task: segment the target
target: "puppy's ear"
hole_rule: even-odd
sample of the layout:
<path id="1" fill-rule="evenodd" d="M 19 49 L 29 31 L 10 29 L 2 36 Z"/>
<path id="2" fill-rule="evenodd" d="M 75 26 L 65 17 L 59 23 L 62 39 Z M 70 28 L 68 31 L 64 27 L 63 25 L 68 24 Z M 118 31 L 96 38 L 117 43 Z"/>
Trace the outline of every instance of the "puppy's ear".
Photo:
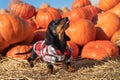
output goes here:
<path id="1" fill-rule="evenodd" d="M 65 33 L 65 39 L 66 41 L 70 41 L 70 39 Z"/>
<path id="2" fill-rule="evenodd" d="M 53 43 L 54 39 L 52 32 L 51 33 L 50 28 L 49 26 L 46 32 L 45 44 L 49 45 Z"/>

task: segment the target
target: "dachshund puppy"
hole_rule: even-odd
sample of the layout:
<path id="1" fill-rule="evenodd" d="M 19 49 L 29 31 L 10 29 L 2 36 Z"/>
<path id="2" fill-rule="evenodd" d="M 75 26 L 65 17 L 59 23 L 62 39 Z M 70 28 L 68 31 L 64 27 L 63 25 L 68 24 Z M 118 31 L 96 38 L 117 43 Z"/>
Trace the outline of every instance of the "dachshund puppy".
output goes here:
<path id="1" fill-rule="evenodd" d="M 48 28 L 46 32 L 46 36 L 44 41 L 39 41 L 34 44 L 32 50 L 31 48 L 32 53 L 30 57 L 27 59 L 30 64 L 31 67 L 35 66 L 33 64 L 33 60 L 34 60 L 39 56 L 43 61 L 47 63 L 48 71 L 48 73 L 52 73 L 53 71 L 53 64 L 56 64 L 58 62 L 63 62 L 64 65 L 65 63 L 67 71 L 71 71 L 70 72 L 74 71 L 74 69 L 71 65 L 70 60 L 72 51 L 71 50 L 68 46 L 67 47 L 66 41 L 68 41 L 71 39 L 65 34 L 65 30 L 69 27 L 69 20 L 66 16 L 65 18 L 63 18 L 51 21 L 48 26 Z"/>

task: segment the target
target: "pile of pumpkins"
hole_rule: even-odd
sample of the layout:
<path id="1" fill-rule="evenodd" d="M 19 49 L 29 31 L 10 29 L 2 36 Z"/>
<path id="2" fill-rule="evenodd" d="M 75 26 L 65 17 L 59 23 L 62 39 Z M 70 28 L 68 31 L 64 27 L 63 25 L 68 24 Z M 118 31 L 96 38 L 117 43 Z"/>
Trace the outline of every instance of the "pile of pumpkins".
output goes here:
<path id="1" fill-rule="evenodd" d="M 72 2 L 71 9 L 68 9 L 66 6 L 61 9 L 51 7 L 49 4 L 43 4 L 39 7 L 41 8 L 36 8 L 32 5 L 19 0 L 14 0 L 10 1 L 8 6 L 8 10 L 2 9 L 0 11 L 0 54 L 9 57 L 13 58 L 17 58 L 26 60 L 31 54 L 31 53 L 16 55 L 16 53 L 22 53 L 27 51 L 31 48 L 34 43 L 40 40 L 44 40 L 45 36 L 46 33 L 45 33 L 49 23 L 53 20 L 55 19 L 59 19 L 64 17 L 68 17 L 70 21 L 70 23 L 69 27 L 66 31 L 66 33 L 71 39 L 71 40 L 67 42 L 67 45 L 72 48 L 73 52 L 72 54 L 72 58 L 75 59 L 79 56 L 82 58 L 85 58 L 97 60 L 103 60 L 107 58 L 115 58 L 119 57 L 120 37 L 120 0 L 113 0 L 115 1 L 107 0 L 99 0 L 98 5 L 92 5 L 92 3 L 88 0 L 75 0 Z"/>

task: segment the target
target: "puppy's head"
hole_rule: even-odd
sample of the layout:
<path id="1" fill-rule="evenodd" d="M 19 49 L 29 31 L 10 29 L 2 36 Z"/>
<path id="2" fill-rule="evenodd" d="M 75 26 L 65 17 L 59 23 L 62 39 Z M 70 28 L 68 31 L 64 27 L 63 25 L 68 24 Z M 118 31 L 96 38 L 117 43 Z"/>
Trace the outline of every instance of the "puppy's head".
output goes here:
<path id="1" fill-rule="evenodd" d="M 50 27 L 49 28 L 52 32 L 54 37 L 55 36 L 59 38 L 59 40 L 63 40 L 64 39 L 64 35 L 65 31 L 69 26 L 69 21 L 67 17 L 65 18 L 64 18 L 52 21 Z M 52 25 L 52 26 L 51 27 L 51 25 Z"/>
<path id="2" fill-rule="evenodd" d="M 65 42 L 71 39 L 65 34 L 65 30 L 69 27 L 69 21 L 68 17 L 64 17 L 66 18 L 63 18 L 51 21 L 46 32 L 46 36 L 45 40 L 46 44 L 50 45 L 48 44 L 54 44 L 54 43 L 58 46 L 65 46 L 66 48 L 66 43 Z"/>

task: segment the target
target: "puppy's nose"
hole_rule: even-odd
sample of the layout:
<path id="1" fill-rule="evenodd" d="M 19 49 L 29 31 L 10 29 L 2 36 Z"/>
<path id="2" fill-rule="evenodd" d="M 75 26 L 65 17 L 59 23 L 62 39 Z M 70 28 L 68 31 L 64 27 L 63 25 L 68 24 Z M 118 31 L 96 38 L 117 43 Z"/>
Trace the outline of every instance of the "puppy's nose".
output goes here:
<path id="1" fill-rule="evenodd" d="M 69 21 L 68 17 L 65 17 L 64 19 L 65 21 Z"/>

